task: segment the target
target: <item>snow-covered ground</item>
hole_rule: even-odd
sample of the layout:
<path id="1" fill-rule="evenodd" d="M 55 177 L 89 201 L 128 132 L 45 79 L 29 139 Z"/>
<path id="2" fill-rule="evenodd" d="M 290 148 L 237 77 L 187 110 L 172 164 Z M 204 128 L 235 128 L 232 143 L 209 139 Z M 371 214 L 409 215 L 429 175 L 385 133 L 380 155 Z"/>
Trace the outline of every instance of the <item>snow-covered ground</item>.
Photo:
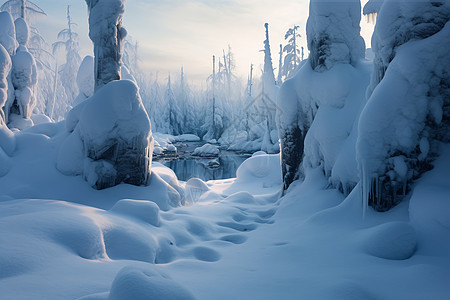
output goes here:
<path id="1" fill-rule="evenodd" d="M 442 145 L 442 155 L 434 163 L 436 167 L 417 182 L 410 198 L 386 213 L 376 213 L 369 208 L 363 219 L 360 185 L 345 199 L 337 190 L 326 189 L 328 182 L 319 169 L 308 171 L 304 182 L 295 182 L 285 197 L 279 199 L 281 184 L 280 156 L 258 153 L 244 162 L 238 170 L 237 178 L 205 182 L 195 179 L 184 182 L 178 181 L 173 172 L 160 164 L 152 164 L 151 185 L 139 187 L 124 184 L 100 191 L 92 189 L 82 178 L 62 175 L 56 168 L 56 157 L 64 137 L 64 123 L 35 126 L 16 135 L 16 150 L 13 156 L 4 158 L 11 168 L 0 180 L 0 290 L 2 299 L 293 299 L 447 299 L 450 294 L 450 217 L 450 145 Z"/>

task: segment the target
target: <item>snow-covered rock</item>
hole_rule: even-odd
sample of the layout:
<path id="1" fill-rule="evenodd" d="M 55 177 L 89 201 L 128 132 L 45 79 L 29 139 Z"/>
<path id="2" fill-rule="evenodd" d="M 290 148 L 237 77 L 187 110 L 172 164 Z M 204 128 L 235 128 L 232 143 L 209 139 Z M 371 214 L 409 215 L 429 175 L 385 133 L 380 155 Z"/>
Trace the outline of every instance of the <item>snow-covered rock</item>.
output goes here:
<path id="1" fill-rule="evenodd" d="M 85 101 L 80 105 L 74 108 L 78 113 L 74 113 L 72 124 L 76 124 L 75 128 L 63 144 L 59 154 L 57 166 L 60 171 L 69 175 L 77 175 L 82 174 L 89 184 L 98 189 L 102 189 L 116 185 L 122 182 L 138 185 L 147 184 L 150 171 L 153 143 L 150 122 L 141 101 L 138 88 L 132 81 L 122 80 L 109 83 L 92 97 Z M 79 116 L 78 123 L 75 116 Z"/>
<path id="2" fill-rule="evenodd" d="M 220 151 L 217 146 L 212 145 L 208 143 L 200 147 L 198 147 L 194 150 L 193 155 L 198 156 L 209 157 L 214 156 L 218 156 L 220 152 Z"/>

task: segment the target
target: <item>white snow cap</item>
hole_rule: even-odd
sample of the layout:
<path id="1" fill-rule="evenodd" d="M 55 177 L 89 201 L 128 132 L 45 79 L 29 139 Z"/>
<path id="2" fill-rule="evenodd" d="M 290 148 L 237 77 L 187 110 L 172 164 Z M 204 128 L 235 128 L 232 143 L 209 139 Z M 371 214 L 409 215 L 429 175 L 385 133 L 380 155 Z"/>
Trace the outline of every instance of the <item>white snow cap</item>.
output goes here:
<path id="1" fill-rule="evenodd" d="M 359 59 L 364 57 L 365 47 L 364 41 L 360 34 L 361 5 L 359 0 L 329 0 L 325 1 L 321 0 L 310 0 L 310 13 L 306 27 L 308 46 L 310 50 L 311 64 L 313 69 L 320 68 L 330 69 L 334 64 L 339 62 L 355 64 Z"/>

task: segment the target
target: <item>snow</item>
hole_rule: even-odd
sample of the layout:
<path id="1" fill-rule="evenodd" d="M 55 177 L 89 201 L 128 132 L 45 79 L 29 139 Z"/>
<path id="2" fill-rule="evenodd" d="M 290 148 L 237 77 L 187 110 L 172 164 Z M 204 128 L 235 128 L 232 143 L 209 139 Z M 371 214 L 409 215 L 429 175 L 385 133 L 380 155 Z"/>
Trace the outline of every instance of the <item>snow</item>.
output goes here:
<path id="1" fill-rule="evenodd" d="M 217 146 L 212 145 L 208 143 L 207 143 L 203 145 L 203 146 L 195 148 L 193 153 L 192 154 L 196 156 L 209 157 L 219 156 L 220 151 Z"/>
<path id="2" fill-rule="evenodd" d="M 355 0 L 345 2 L 312 0 L 308 32 L 312 59 L 302 63 L 296 75 L 281 87 L 276 119 L 284 151 L 276 155 L 278 135 L 270 122 L 267 107 L 255 119 L 255 111 L 239 112 L 226 101 L 236 96 L 230 93 L 217 95 L 216 117 L 223 132 L 214 140 L 196 149 L 197 154 L 217 156 L 223 148 L 258 150 L 240 165 L 234 178 L 206 181 L 194 177 L 185 182 L 178 179 L 174 171 L 159 163 L 151 163 L 152 154 L 176 156 L 178 143 L 198 143 L 207 130 L 192 130 L 198 123 L 191 119 L 198 107 L 185 116 L 186 128 L 165 127 L 171 117 L 177 127 L 183 125 L 180 118 L 195 100 L 188 97 L 187 85 L 168 89 L 167 101 L 179 100 L 174 106 L 158 107 L 152 113 L 161 115 L 157 123 L 166 132 L 195 132 L 178 136 L 151 132 L 150 121 L 143 105 L 137 83 L 140 79 L 124 69 L 122 75 L 134 79 L 113 81 L 93 88 L 94 59 L 86 58 L 78 73 L 80 96 L 64 121 L 52 123 L 38 110 L 27 112 L 29 119 L 13 112 L 8 119 L 11 131 L 0 117 L 0 290 L 2 299 L 255 299 L 387 299 L 447 299 L 450 293 L 450 158 L 448 69 L 449 4 L 444 1 L 383 0 L 374 41 L 375 64 L 361 59 L 359 28 L 360 4 Z M 116 50 L 105 45 L 104 30 L 118 30 L 118 41 L 127 34 L 120 26 L 124 1 L 91 1 L 91 32 L 97 45 L 94 52 Z M 390 186 L 371 181 L 374 177 L 393 182 L 405 198 L 383 214 L 368 207 L 368 191 L 377 193 Z M 8 71 L 11 65 L 7 46 L 0 46 L 0 107 L 9 103 Z M 31 110 L 34 93 L 30 72 L 19 78 L 27 83 L 16 90 L 17 103 Z M 27 52 L 24 42 L 25 22 L 16 21 L 18 38 L 22 44 L 16 55 L 16 67 L 31 66 L 20 52 Z M 10 35 L 4 33 L 14 27 L 10 15 L 0 13 L 0 44 Z M 141 182 L 130 181 L 129 161 L 139 162 Z M 287 191 L 283 181 L 285 172 L 297 172 Z M 283 163 L 287 149 L 297 155 L 293 165 Z M 272 70 L 267 69 L 265 78 L 275 93 Z M 230 118 L 236 112 L 235 118 L 248 118 L 234 127 Z M 219 163 L 219 158 L 210 158 L 208 164 L 213 167 Z M 327 35 L 323 47 L 314 48 L 317 42 Z M 365 96 L 372 70 L 372 80 Z"/>
<path id="3" fill-rule="evenodd" d="M 355 65 L 360 59 L 364 57 L 365 47 L 364 41 L 360 34 L 361 5 L 359 0 L 341 1 L 333 1 L 311 0 L 310 5 L 309 15 L 306 27 L 308 46 L 310 53 L 310 61 L 311 65 L 314 70 L 329 70 L 337 63 L 348 63 Z"/>
<path id="4" fill-rule="evenodd" d="M 58 157 L 57 166 L 60 171 L 68 175 L 78 175 L 82 174 L 91 185 L 100 189 L 123 182 L 138 184 L 146 184 L 150 173 L 150 164 L 153 148 L 153 139 L 151 133 L 150 122 L 141 101 L 138 88 L 132 81 L 122 80 L 108 83 L 90 98 L 74 108 L 68 117 L 68 131 L 71 132 L 63 144 Z"/>
<path id="5" fill-rule="evenodd" d="M 373 44 L 375 51 L 374 69 L 370 86 L 367 91 L 368 101 L 360 117 L 357 147 L 357 157 L 360 176 L 365 183 L 364 192 L 368 199 L 371 187 L 374 191 L 374 205 L 381 209 L 386 209 L 385 204 L 380 204 L 381 199 L 393 206 L 399 201 L 411 187 L 412 181 L 425 170 L 437 149 L 436 141 L 449 141 L 446 128 L 448 123 L 442 121 L 445 109 L 449 104 L 446 89 L 450 64 L 447 46 L 450 40 L 450 26 L 448 22 L 450 4 L 446 2 L 436 6 L 428 2 L 390 1 L 386 0 L 380 10 L 373 38 Z M 376 188 L 382 185 L 384 190 Z M 402 162 L 398 159 L 403 155 Z"/>
<path id="6" fill-rule="evenodd" d="M 10 57 L 5 48 L 0 44 L 0 124 L 6 123 L 5 122 L 5 116 L 3 111 L 3 107 L 4 107 L 8 99 L 8 81 L 7 79 L 12 66 L 11 58 Z"/>
<path id="7" fill-rule="evenodd" d="M 121 69 L 120 62 L 123 42 L 127 34 L 126 30 L 122 26 L 122 19 L 124 11 L 124 0 L 86 0 L 89 12 L 89 36 L 94 44 L 95 72 L 95 88 L 96 90 L 111 81 L 121 79 Z"/>
<path id="8" fill-rule="evenodd" d="M 90 97 L 94 94 L 94 58 L 91 56 L 85 56 L 79 67 L 76 79 L 77 85 L 80 92 L 78 96 L 74 99 L 73 107 Z"/>
<path id="9" fill-rule="evenodd" d="M 15 99 L 13 103 L 7 104 L 7 108 L 11 108 L 13 106 L 17 106 L 17 108 L 13 107 L 16 111 L 10 113 L 12 114 L 18 115 L 27 120 L 23 121 L 20 120 L 16 117 L 7 117 L 11 128 L 23 129 L 34 125 L 30 119 L 33 110 L 36 104 L 36 100 L 34 92 L 37 84 L 37 69 L 36 62 L 32 54 L 28 50 L 26 46 L 29 34 L 29 28 L 24 19 L 19 18 L 15 20 L 16 36 L 19 43 L 16 54 L 12 56 L 12 61 L 11 80 L 14 87 L 14 91 Z M 7 113 L 10 114 L 9 110 Z"/>
<path id="10" fill-rule="evenodd" d="M 151 185 L 138 187 L 125 184 L 99 191 L 93 189 L 79 177 L 61 175 L 54 167 L 59 148 L 68 138 L 63 122 L 42 124 L 16 134 L 17 147 L 9 159 L 11 170 L 0 178 L 0 280 L 1 297 L 19 299 L 42 297 L 46 299 L 137 299 L 153 297 L 164 299 L 289 299 L 294 298 L 317 299 L 421 299 L 424 294 L 436 299 L 446 299 L 449 291 L 450 267 L 447 221 L 450 184 L 447 179 L 450 168 L 450 148 L 442 143 L 442 155 L 434 162 L 435 168 L 419 180 L 409 202 L 405 201 L 386 213 L 367 212 L 364 220 L 361 216 L 361 190 L 359 184 L 346 199 L 338 190 L 327 189 L 328 181 L 319 168 L 307 170 L 304 181 L 294 183 L 289 194 L 279 200 L 282 182 L 281 178 L 280 155 L 257 153 L 243 163 L 238 170 L 237 178 L 206 182 L 193 178 L 186 183 L 178 181 L 171 170 L 157 163 L 152 165 Z M 181 206 L 181 195 L 178 190 L 184 192 L 186 206 Z"/>
<path id="11" fill-rule="evenodd" d="M 3 12 L 0 12 L 0 28 L 2 28 L 0 31 L 0 44 L 3 45 L 6 50 L 9 54 L 10 55 L 14 55 L 18 44 L 16 40 L 16 34 L 15 30 L 14 21 L 10 13 L 5 11 L 1 11 Z"/>

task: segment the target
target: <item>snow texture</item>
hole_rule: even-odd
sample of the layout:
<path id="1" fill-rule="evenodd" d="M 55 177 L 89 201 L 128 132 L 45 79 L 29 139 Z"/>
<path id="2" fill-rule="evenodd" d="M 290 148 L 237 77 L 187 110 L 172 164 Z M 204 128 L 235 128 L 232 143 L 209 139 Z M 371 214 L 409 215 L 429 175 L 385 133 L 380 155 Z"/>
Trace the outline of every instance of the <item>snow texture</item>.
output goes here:
<path id="1" fill-rule="evenodd" d="M 447 52 L 450 41 L 450 3 L 446 1 L 427 2 L 391 1 L 386 0 L 380 10 L 372 41 L 375 53 L 374 68 L 370 85 L 367 91 L 368 101 L 360 117 L 357 150 L 358 165 L 363 185 L 365 205 L 370 204 L 378 210 L 384 211 L 398 203 L 411 188 L 412 181 L 431 168 L 430 161 L 439 151 L 438 141 L 450 142 L 449 128 L 450 90 L 450 57 Z"/>
<path id="2" fill-rule="evenodd" d="M 126 80 L 110 82 L 90 98 L 74 108 L 68 118 L 68 131 L 73 131 L 67 138 L 60 151 L 57 168 L 65 174 L 72 175 L 82 174 L 92 187 L 101 189 L 113 186 L 123 182 L 138 185 L 147 184 L 150 173 L 150 168 L 153 146 L 153 138 L 151 132 L 150 122 L 141 101 L 138 88 L 133 82 Z"/>
<path id="3" fill-rule="evenodd" d="M 357 136 L 357 121 L 364 104 L 364 95 L 369 79 L 370 65 L 361 60 L 364 50 L 364 44 L 359 36 L 360 6 L 359 1 L 333 2 L 311 1 L 311 12 L 308 20 L 307 33 L 311 54 L 308 60 L 311 63 L 304 63 L 294 77 L 283 84 L 278 95 L 277 110 L 277 122 L 281 145 L 283 177 L 285 191 L 294 180 L 304 177 L 304 169 L 320 167 L 329 179 L 331 186 L 338 187 L 343 193 L 349 193 L 359 180 L 354 150 Z M 345 59 L 341 57 L 343 48 L 347 54 Z M 317 50 L 324 51 L 320 56 L 320 64 Z M 319 40 L 323 45 L 317 48 Z"/>
<path id="4" fill-rule="evenodd" d="M 96 192 L 79 178 L 64 176 L 53 168 L 58 146 L 65 138 L 64 122 L 57 124 L 43 124 L 26 130 L 18 135 L 18 152 L 10 159 L 13 167 L 0 181 L 0 288 L 5 299 L 97 299 L 232 299 L 356 299 L 423 299 L 423 295 L 438 300 L 448 299 L 450 271 L 448 232 L 449 192 L 450 148 L 444 144 L 441 156 L 434 161 L 435 168 L 423 176 L 412 193 L 410 202 L 403 202 L 386 213 L 367 212 L 365 219 L 361 218 L 361 188 L 359 184 L 346 199 L 338 190 L 326 189 L 328 181 L 320 168 L 307 170 L 304 181 L 292 186 L 292 192 L 279 199 L 281 184 L 280 156 L 257 153 L 241 165 L 236 179 L 203 182 L 197 178 L 177 185 L 191 195 L 188 206 L 159 209 L 152 203 L 168 196 L 167 184 L 161 178 L 173 180 L 170 170 L 157 163 L 152 168 L 152 185 L 139 187 L 124 185 Z"/>
<path id="5" fill-rule="evenodd" d="M 363 39 L 360 35 L 361 5 L 359 0 L 351 0 L 345 1 L 335 0 L 331 1 L 315 0 L 310 0 L 310 6 L 309 15 L 306 27 L 308 47 L 310 51 L 310 56 L 309 60 L 311 65 L 314 70 L 329 70 L 337 63 L 342 63 L 355 65 L 360 59 L 364 57 L 365 49 L 365 44 Z"/>

